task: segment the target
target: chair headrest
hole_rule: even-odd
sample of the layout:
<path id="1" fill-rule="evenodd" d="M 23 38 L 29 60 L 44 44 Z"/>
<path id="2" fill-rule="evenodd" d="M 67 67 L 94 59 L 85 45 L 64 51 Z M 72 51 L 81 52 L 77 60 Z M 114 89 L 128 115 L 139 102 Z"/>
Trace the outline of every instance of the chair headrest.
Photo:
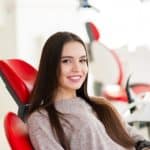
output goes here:
<path id="1" fill-rule="evenodd" d="M 29 96 L 34 84 L 37 72 L 36 69 L 31 66 L 31 65 L 24 61 L 19 59 L 9 59 L 7 60 L 0 60 L 0 73 L 5 82 L 7 87 L 11 93 L 14 98 L 15 96 L 15 99 L 17 103 L 20 102 L 27 105 Z"/>

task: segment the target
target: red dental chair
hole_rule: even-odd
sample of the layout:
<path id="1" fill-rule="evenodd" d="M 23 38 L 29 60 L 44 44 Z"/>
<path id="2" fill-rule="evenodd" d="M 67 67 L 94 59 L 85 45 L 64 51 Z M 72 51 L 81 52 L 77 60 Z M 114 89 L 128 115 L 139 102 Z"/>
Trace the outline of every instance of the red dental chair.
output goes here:
<path id="1" fill-rule="evenodd" d="M 31 66 L 31 65 L 24 61 L 19 59 L 9 59 L 7 60 L 0 60 L 0 75 L 2 78 L 6 86 L 6 87 L 15 101 L 18 106 L 18 114 L 23 120 L 24 114 L 28 106 L 28 102 L 29 96 L 33 86 L 36 76 L 37 72 L 36 69 Z"/>
<path id="2" fill-rule="evenodd" d="M 23 121 L 26 113 L 26 109 L 28 108 L 29 98 L 29 96 L 34 84 L 37 72 L 36 69 L 31 66 L 31 65 L 24 61 L 19 59 L 10 59 L 6 60 L 0 60 L 0 75 L 2 78 L 8 90 L 17 104 L 18 106 L 18 115 L 12 112 L 8 112 L 8 113 L 5 117 L 4 123 L 5 133 L 8 141 L 12 150 L 33 150 L 33 148 L 30 142 L 27 131 L 25 122 Z"/>

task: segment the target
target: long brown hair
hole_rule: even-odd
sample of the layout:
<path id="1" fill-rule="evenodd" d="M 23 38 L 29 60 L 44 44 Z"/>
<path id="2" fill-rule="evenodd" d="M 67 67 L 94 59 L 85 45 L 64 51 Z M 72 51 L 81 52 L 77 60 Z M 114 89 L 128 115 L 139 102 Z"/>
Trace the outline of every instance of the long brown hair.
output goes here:
<path id="1" fill-rule="evenodd" d="M 68 32 L 57 32 L 48 39 L 44 45 L 42 53 L 37 76 L 35 84 L 31 94 L 30 100 L 31 106 L 30 105 L 29 115 L 40 108 L 42 108 L 46 110 L 48 114 L 50 123 L 52 125 L 53 131 L 55 131 L 60 143 L 65 150 L 70 150 L 69 145 L 69 144 L 66 139 L 66 136 L 60 122 L 60 113 L 55 109 L 54 100 L 54 94 L 58 87 L 58 82 L 60 67 L 60 60 L 62 52 L 63 47 L 67 42 L 76 41 L 81 43 L 84 47 L 86 51 L 86 48 L 84 42 L 76 35 L 72 33 Z M 80 89 L 77 90 L 77 96 L 81 97 L 90 105 L 96 113 L 98 117 L 98 119 L 102 121 L 105 127 L 108 134 L 112 139 L 113 140 L 119 144 L 127 148 L 134 146 L 134 144 L 133 140 L 128 134 L 124 128 L 118 115 L 114 108 L 113 108 L 111 104 L 106 100 L 99 98 L 95 98 L 97 97 L 90 98 L 87 93 L 87 77 Z"/>

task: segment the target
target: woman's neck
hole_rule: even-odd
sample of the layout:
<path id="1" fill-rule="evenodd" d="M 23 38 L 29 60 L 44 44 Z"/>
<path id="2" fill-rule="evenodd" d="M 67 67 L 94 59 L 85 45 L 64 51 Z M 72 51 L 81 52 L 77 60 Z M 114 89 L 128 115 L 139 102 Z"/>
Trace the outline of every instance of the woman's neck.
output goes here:
<path id="1" fill-rule="evenodd" d="M 73 98 L 78 97 L 76 95 L 76 91 L 65 91 L 60 89 L 58 90 L 57 91 L 54 99 L 56 100 L 54 101 L 68 100 L 75 99 Z"/>

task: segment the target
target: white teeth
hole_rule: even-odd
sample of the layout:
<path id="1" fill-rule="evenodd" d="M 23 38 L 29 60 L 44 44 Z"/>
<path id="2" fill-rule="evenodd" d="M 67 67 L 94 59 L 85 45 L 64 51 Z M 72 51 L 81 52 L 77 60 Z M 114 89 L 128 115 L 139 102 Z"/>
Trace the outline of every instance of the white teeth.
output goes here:
<path id="1" fill-rule="evenodd" d="M 73 76 L 75 77 L 71 77 L 69 78 L 75 80 L 80 79 L 80 76 Z"/>

